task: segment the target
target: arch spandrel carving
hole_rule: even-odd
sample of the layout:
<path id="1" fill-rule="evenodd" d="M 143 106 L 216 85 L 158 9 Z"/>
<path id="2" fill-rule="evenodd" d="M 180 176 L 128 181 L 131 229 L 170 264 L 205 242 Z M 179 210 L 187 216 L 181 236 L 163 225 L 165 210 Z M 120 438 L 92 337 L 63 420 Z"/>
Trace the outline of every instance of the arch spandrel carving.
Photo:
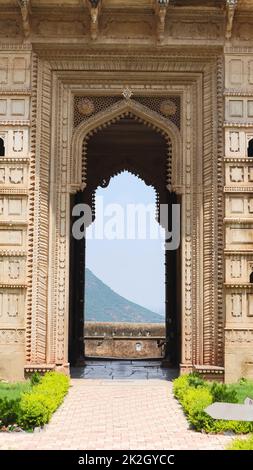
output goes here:
<path id="1" fill-rule="evenodd" d="M 72 140 L 71 161 L 71 171 L 70 192 L 74 193 L 79 190 L 84 190 L 86 183 L 83 174 L 83 158 L 86 158 L 84 150 L 84 140 L 100 129 L 104 128 L 126 116 L 132 116 L 147 126 L 152 128 L 157 132 L 163 135 L 166 140 L 170 140 L 172 147 L 172 169 L 168 171 L 168 184 L 167 189 L 179 193 L 182 191 L 184 183 L 183 179 L 182 154 L 182 141 L 180 133 L 176 125 L 164 118 L 154 111 L 139 103 L 130 99 L 126 99 L 118 102 L 105 110 L 100 112 L 93 116 L 85 122 L 83 122 L 75 129 Z M 171 170 L 171 177 L 169 174 Z"/>

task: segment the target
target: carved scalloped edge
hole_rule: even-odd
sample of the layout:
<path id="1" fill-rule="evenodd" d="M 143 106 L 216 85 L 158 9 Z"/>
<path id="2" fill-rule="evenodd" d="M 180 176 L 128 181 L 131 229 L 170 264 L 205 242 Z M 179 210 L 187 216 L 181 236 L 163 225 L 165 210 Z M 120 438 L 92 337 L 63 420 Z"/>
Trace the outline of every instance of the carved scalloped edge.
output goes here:
<path id="1" fill-rule="evenodd" d="M 31 89 L 29 88 L 23 88 L 25 89 L 19 88 L 5 88 L 1 87 L 1 92 L 0 90 L 1 95 L 5 96 L 6 95 L 17 95 L 30 96 L 31 94 Z"/>
<path id="2" fill-rule="evenodd" d="M 33 309 L 32 298 L 33 274 L 33 262 L 34 240 L 34 210 L 35 188 L 35 166 L 36 144 L 36 128 L 37 106 L 37 90 L 38 68 L 38 57 L 32 52 L 31 62 L 32 60 L 31 81 L 31 86 L 32 92 L 30 110 L 31 129 L 30 136 L 30 157 L 29 180 L 29 190 L 28 213 L 27 247 L 27 263 L 26 261 L 27 276 L 26 312 L 25 320 L 26 330 L 26 338 L 25 353 L 27 362 L 31 361 L 31 326 Z"/>
<path id="3" fill-rule="evenodd" d="M 82 184 L 84 188 L 86 185 L 86 180 L 87 154 L 87 145 L 89 138 L 100 130 L 108 127 L 112 124 L 119 121 L 126 116 L 131 117 L 135 120 L 143 124 L 147 127 L 153 129 L 157 133 L 163 136 L 167 143 L 167 154 L 168 158 L 167 163 L 167 187 L 170 191 L 172 187 L 172 146 L 171 141 L 168 135 L 160 128 L 153 123 L 145 120 L 145 119 L 135 115 L 133 111 L 125 111 L 120 114 L 112 119 L 110 119 L 101 125 L 89 131 L 86 135 L 83 142 L 82 167 Z M 129 170 L 133 174 L 137 177 L 142 180 L 141 176 L 135 172 Z M 117 172 L 111 176 L 113 177 L 123 172 L 124 170 L 122 170 L 119 172 Z M 108 108 L 104 111 L 110 115 L 110 108 Z M 156 193 L 156 198 L 158 195 L 155 187 L 153 187 Z M 151 110 L 148 108 L 150 113 Z M 159 116 L 157 112 L 157 116 Z"/>
<path id="4" fill-rule="evenodd" d="M 247 90 L 241 89 L 243 90 L 233 89 L 225 89 L 223 93 L 223 96 L 230 97 L 242 96 L 243 97 L 252 97 L 253 95 L 253 90 Z"/>
<path id="5" fill-rule="evenodd" d="M 223 227 L 224 209 L 224 200 L 223 191 L 225 178 L 224 173 L 223 154 L 224 156 L 224 134 L 223 130 L 224 110 L 223 95 L 224 73 L 224 68 L 223 57 L 219 56 L 217 59 L 217 104 L 218 126 L 217 164 L 217 190 L 218 194 L 217 215 L 217 305 L 217 317 L 216 342 L 215 346 L 216 352 L 216 358 L 215 363 L 220 366 L 224 366 L 224 306 L 223 300 L 224 262 L 223 258 L 224 256 L 223 252 L 224 248 L 224 231 Z"/>
<path id="6" fill-rule="evenodd" d="M 235 193 L 233 192 L 240 193 L 245 193 L 243 192 L 252 193 L 253 191 L 253 185 L 251 186 L 244 186 L 246 187 L 240 186 L 241 187 L 235 186 L 236 187 L 230 186 L 225 186 L 223 191 L 225 192 L 223 193 Z"/>
<path id="7" fill-rule="evenodd" d="M 1 283 L 0 281 L 0 288 L 17 289 L 15 288 L 26 289 L 27 285 L 26 283 L 9 283 L 11 282 Z"/>
<path id="8" fill-rule="evenodd" d="M 242 163 L 248 163 L 246 164 L 252 163 L 253 165 L 253 161 L 252 157 L 224 157 L 224 162 L 227 163 L 235 163 L 233 164 Z"/>
<path id="9" fill-rule="evenodd" d="M 0 126 L 23 126 L 30 127 L 30 120 L 0 120 Z"/>
<path id="10" fill-rule="evenodd" d="M 171 151 L 171 145 L 173 145 L 173 150 L 177 154 L 181 154 L 181 139 L 179 131 L 172 122 L 168 122 L 166 118 L 161 117 L 158 113 L 137 102 L 129 100 L 122 100 L 101 111 L 76 127 L 74 134 L 72 146 L 72 152 L 73 158 L 71 175 L 72 185 L 72 192 L 74 192 L 78 186 L 82 189 L 86 186 L 86 142 L 82 143 L 82 155 L 80 155 L 80 138 L 84 139 L 90 136 L 114 122 L 117 122 L 125 116 L 130 116 L 158 132 L 169 142 L 170 140 L 170 135 L 174 136 L 174 142 L 168 146 L 168 157 L 170 157 Z M 182 186 L 183 173 L 180 169 L 180 163 L 181 159 L 178 155 L 172 162 L 168 162 L 167 171 L 167 181 L 168 189 L 173 189 L 173 186 L 180 187 Z M 172 182 L 170 178 L 173 175 L 176 180 Z M 80 176 L 80 168 L 81 170 L 81 179 Z"/>
<path id="11" fill-rule="evenodd" d="M 2 188 L 0 184 L 0 194 L 20 195 L 28 196 L 28 189 L 23 188 L 9 187 L 3 186 Z"/>
<path id="12" fill-rule="evenodd" d="M 224 121 L 223 126 L 225 128 L 234 128 L 232 127 L 241 128 L 252 128 L 253 130 L 253 119 L 251 122 L 243 121 L 245 122 L 240 122 Z"/>
<path id="13" fill-rule="evenodd" d="M 205 366 L 199 365 L 194 365 L 192 369 L 202 375 L 214 376 L 214 378 L 218 376 L 222 376 L 220 377 L 223 378 L 225 370 L 224 367 L 220 366 L 206 365 Z"/>
<path id="14" fill-rule="evenodd" d="M 37 372 L 42 373 L 42 374 L 55 369 L 55 364 L 31 364 L 27 363 L 24 368 L 25 373 L 30 374 L 28 373 L 33 373 L 37 371 Z"/>
<path id="15" fill-rule="evenodd" d="M 213 118 L 213 110 L 214 102 L 213 97 L 214 89 L 213 70 L 209 65 L 203 78 L 204 109 L 203 112 L 203 133 L 205 137 L 203 144 L 203 176 L 204 180 L 203 213 L 203 282 L 204 300 L 203 323 L 203 364 L 215 364 L 215 330 L 214 303 L 215 287 L 213 282 L 215 274 L 214 273 L 215 268 L 213 255 L 216 238 L 216 234 L 214 228 L 214 224 L 216 224 L 216 213 L 214 213 L 214 205 L 217 204 L 216 187 L 214 192 L 213 189 L 215 184 L 214 179 L 216 173 L 217 161 L 217 155 L 215 147 L 214 134 L 215 134 Z M 204 181 L 208 182 L 207 186 Z M 209 157 L 213 154 L 213 158 Z"/>
<path id="16" fill-rule="evenodd" d="M 26 256 L 26 250 L 20 250 L 4 249 L 0 249 L 0 256 L 5 257 L 3 256 L 22 257 Z"/>
<path id="17" fill-rule="evenodd" d="M 7 157 L 0 157 L 0 163 L 18 163 L 16 164 L 24 163 L 28 163 L 29 165 L 30 159 L 31 158 L 25 157 L 11 157 L 5 156 Z"/>
<path id="18" fill-rule="evenodd" d="M 8 50 L 16 52 L 17 50 L 20 51 L 30 51 L 32 50 L 32 46 L 30 43 L 26 42 L 19 43 L 15 42 L 16 43 L 1 42 L 0 47 L 1 47 L 1 51 L 8 51 Z"/>

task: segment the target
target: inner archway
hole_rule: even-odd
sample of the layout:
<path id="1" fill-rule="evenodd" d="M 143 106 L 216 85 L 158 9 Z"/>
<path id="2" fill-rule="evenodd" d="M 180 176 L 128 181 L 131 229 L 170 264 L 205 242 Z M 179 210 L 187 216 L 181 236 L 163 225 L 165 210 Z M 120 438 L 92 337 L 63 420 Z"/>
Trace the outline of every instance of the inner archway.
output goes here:
<path id="1" fill-rule="evenodd" d="M 86 155 L 86 160 L 83 170 L 86 176 L 87 183 L 85 189 L 72 197 L 72 206 L 79 203 L 85 203 L 92 208 L 93 221 L 96 214 L 94 200 L 95 191 L 99 186 L 106 187 L 109 183 L 111 177 L 126 170 L 139 177 L 148 185 L 153 187 L 156 192 L 157 219 L 160 223 L 160 204 L 167 205 L 168 211 L 169 229 L 171 229 L 171 207 L 173 203 L 179 202 L 177 195 L 168 190 L 168 179 L 171 171 L 172 149 L 170 139 L 158 131 L 153 129 L 144 122 L 129 114 L 116 120 L 97 132 L 86 137 L 84 147 Z M 69 333 L 69 358 L 72 365 L 77 364 L 83 361 L 85 354 L 83 341 L 84 333 L 84 303 L 85 243 L 81 240 L 77 240 L 72 237 L 71 242 L 70 271 L 70 310 Z M 165 360 L 168 365 L 177 366 L 180 360 L 180 257 L 179 250 L 167 250 L 165 256 L 166 326 Z"/>

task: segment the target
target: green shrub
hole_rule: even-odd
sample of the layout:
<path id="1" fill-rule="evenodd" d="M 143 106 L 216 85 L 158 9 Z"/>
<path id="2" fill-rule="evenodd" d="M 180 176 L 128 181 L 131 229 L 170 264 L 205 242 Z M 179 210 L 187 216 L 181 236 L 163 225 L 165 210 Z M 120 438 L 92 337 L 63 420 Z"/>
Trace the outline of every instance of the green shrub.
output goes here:
<path id="1" fill-rule="evenodd" d="M 221 402 L 234 403 L 238 403 L 238 398 L 236 390 L 222 383 L 213 382 L 210 389 L 213 398 L 213 402 Z"/>
<path id="2" fill-rule="evenodd" d="M 253 450 L 253 435 L 252 435 L 247 439 L 235 439 L 232 443 L 228 448 L 230 450 Z"/>
<path id="3" fill-rule="evenodd" d="M 206 385 L 206 381 L 202 378 L 200 374 L 196 372 L 195 372 L 188 374 L 188 382 L 189 386 L 197 388 L 198 387 L 205 387 Z"/>
<path id="4" fill-rule="evenodd" d="M 40 374 L 36 371 L 31 377 L 30 381 L 32 386 L 38 385 L 40 383 L 42 378 Z"/>
<path id="5" fill-rule="evenodd" d="M 179 402 L 183 397 L 185 392 L 189 387 L 188 379 L 188 375 L 183 375 L 181 376 L 180 376 L 173 381 L 173 392 L 175 396 L 175 397 L 179 399 Z"/>
<path id="6" fill-rule="evenodd" d="M 199 388 L 189 388 L 185 392 L 183 397 L 181 403 L 186 414 L 191 424 L 196 430 L 200 430 L 204 429 L 209 425 L 211 425 L 210 420 L 213 420 L 203 410 L 212 403 L 212 396 L 210 392 L 206 387 L 202 388 L 198 387 Z"/>
<path id="7" fill-rule="evenodd" d="M 52 415 L 52 407 L 50 402 L 50 398 L 45 396 L 46 395 L 37 393 L 30 392 L 32 393 L 25 394 L 22 398 L 20 405 L 18 417 L 18 423 L 22 428 L 27 429 L 31 429 L 35 427 L 44 425 L 49 421 Z"/>
<path id="8" fill-rule="evenodd" d="M 246 389 L 252 391 L 252 382 L 244 381 L 240 384 L 231 385 L 227 386 L 219 383 L 211 383 L 203 380 L 202 378 L 195 374 L 188 375 L 183 375 L 173 381 L 173 389 L 175 397 L 179 400 L 190 423 L 198 431 L 203 430 L 210 433 L 223 433 L 227 431 L 232 431 L 239 434 L 243 434 L 253 432 L 253 422 L 218 420 L 211 418 L 204 410 L 208 406 L 214 402 L 220 401 L 235 403 L 239 401 L 238 396 L 239 394 L 239 398 L 242 394 L 239 387 L 244 387 L 244 394 Z"/>
<path id="9" fill-rule="evenodd" d="M 5 426 L 11 425 L 16 423 L 19 410 L 19 408 L 20 398 L 13 398 L 9 399 L 6 397 L 2 397 L 4 398 L 0 398 L 0 427 Z"/>
<path id="10" fill-rule="evenodd" d="M 30 429 L 48 423 L 53 413 L 61 405 L 69 387 L 69 378 L 63 374 L 55 372 L 48 372 L 41 379 L 39 383 L 33 387 L 32 391 L 23 395 L 21 399 L 19 407 L 18 424 L 25 429 Z"/>

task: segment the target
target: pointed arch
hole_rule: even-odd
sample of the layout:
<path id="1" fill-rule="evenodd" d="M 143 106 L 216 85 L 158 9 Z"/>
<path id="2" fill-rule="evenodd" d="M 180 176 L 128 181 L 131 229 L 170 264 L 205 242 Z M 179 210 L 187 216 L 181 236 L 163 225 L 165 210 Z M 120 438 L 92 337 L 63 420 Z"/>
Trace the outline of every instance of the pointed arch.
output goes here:
<path id="1" fill-rule="evenodd" d="M 118 102 L 105 110 L 98 113 L 79 125 L 75 130 L 72 141 L 72 147 L 70 191 L 73 193 L 86 187 L 86 180 L 82 170 L 85 165 L 82 158 L 86 158 L 85 149 L 85 140 L 94 133 L 125 117 L 130 116 L 140 121 L 145 125 L 153 129 L 164 136 L 164 137 L 172 147 L 172 162 L 168 162 L 168 189 L 180 193 L 183 186 L 182 155 L 182 145 L 180 133 L 176 125 L 156 112 L 151 110 L 145 106 L 131 99 L 126 99 Z"/>

